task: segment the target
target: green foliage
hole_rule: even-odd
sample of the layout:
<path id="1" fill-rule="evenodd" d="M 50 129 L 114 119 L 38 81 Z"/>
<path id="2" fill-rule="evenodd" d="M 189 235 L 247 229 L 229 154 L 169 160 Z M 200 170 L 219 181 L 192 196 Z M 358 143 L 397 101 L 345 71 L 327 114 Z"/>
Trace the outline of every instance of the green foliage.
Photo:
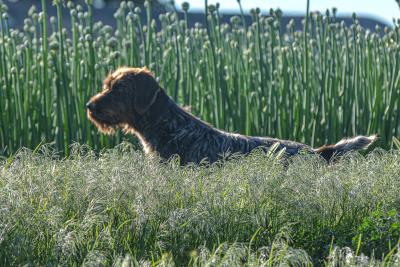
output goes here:
<path id="1" fill-rule="evenodd" d="M 58 150 L 69 154 L 70 144 L 76 141 L 87 144 L 96 149 L 113 146 L 121 141 L 121 134 L 113 138 L 99 134 L 86 118 L 85 104 L 92 95 L 100 91 L 104 77 L 118 66 L 148 66 L 159 78 L 161 84 L 175 100 L 184 105 L 190 105 L 194 113 L 217 127 L 250 135 L 266 135 L 305 142 L 314 146 L 335 142 L 343 137 L 361 134 L 380 133 L 383 147 L 389 147 L 394 137 L 398 137 L 400 132 L 399 106 L 400 74 L 400 28 L 371 31 L 361 28 L 355 16 L 354 23 L 350 28 L 336 21 L 335 15 L 312 14 L 305 24 L 303 32 L 295 32 L 294 22 L 280 26 L 281 11 L 271 12 L 269 17 L 262 16 L 257 8 L 252 12 L 253 22 L 247 26 L 240 17 L 233 17 L 230 24 L 222 24 L 217 5 L 207 8 L 207 24 L 188 28 L 187 21 L 189 13 L 180 21 L 175 13 L 160 14 L 160 29 L 151 15 L 151 0 L 144 11 L 123 1 L 115 16 L 118 25 L 115 30 L 99 22 L 93 23 L 93 9 L 91 5 L 81 6 L 69 1 L 67 5 L 72 19 L 68 30 L 62 28 L 62 1 L 54 1 L 58 16 L 48 20 L 46 10 L 40 13 L 32 6 L 22 30 L 10 29 L 5 5 L 0 7 L 0 153 L 10 155 L 22 147 L 34 148 L 39 144 L 53 142 Z M 142 22 L 142 11 L 148 17 Z M 281 28 L 287 26 L 287 31 L 283 35 Z"/>
<path id="2" fill-rule="evenodd" d="M 114 149 L 97 154 L 85 146 L 74 146 L 70 156 L 62 159 L 48 146 L 38 148 L 36 152 L 21 150 L 15 156 L 0 161 L 0 261 L 3 266 L 35 265 L 117 265 L 127 262 L 134 264 L 170 265 L 174 263 L 179 266 L 190 264 L 197 266 L 216 263 L 227 266 L 247 264 L 251 266 L 285 264 L 292 266 L 326 265 L 331 266 L 360 266 L 360 262 L 378 266 L 384 263 L 390 266 L 400 263 L 400 254 L 394 240 L 391 248 L 387 246 L 386 239 L 373 239 L 379 229 L 396 233 L 394 212 L 383 212 L 397 209 L 400 202 L 399 187 L 400 153 L 376 151 L 364 158 L 356 154 L 347 157 L 333 165 L 328 165 L 316 156 L 302 155 L 291 160 L 287 168 L 276 158 L 256 152 L 247 157 L 229 161 L 222 165 L 180 167 L 174 160 L 167 164 L 159 164 L 157 158 L 146 157 L 125 142 Z M 358 233 L 362 234 L 361 249 L 357 250 L 358 244 L 352 245 L 352 239 Z M 385 256 L 368 254 L 369 250 L 380 250 Z"/>
<path id="3" fill-rule="evenodd" d="M 357 230 L 357 236 L 353 238 L 353 243 L 358 242 L 359 239 L 361 239 L 361 251 L 371 254 L 373 251 L 378 257 L 389 251 L 400 244 L 400 213 L 395 209 L 390 210 L 386 212 L 382 209 L 378 209 L 370 214 L 370 216 L 365 219 Z"/>

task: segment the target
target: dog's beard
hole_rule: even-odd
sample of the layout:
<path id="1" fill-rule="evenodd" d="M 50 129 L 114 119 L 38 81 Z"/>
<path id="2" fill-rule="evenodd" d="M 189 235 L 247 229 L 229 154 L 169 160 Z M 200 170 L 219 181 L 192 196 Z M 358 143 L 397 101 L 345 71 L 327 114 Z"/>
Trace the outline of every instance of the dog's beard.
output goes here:
<path id="1" fill-rule="evenodd" d="M 95 116 L 92 112 L 89 111 L 88 110 L 87 115 L 89 119 L 100 131 L 101 132 L 106 134 L 111 135 L 115 134 L 116 130 L 117 126 L 118 128 L 118 123 L 111 123 L 104 120 L 100 117 L 99 116 Z"/>

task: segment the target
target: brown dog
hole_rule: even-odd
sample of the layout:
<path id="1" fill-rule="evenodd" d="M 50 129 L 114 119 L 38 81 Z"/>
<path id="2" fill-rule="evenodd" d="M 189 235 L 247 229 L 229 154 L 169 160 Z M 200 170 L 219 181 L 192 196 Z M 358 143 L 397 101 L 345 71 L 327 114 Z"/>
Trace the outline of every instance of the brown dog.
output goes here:
<path id="1" fill-rule="evenodd" d="M 351 150 L 365 149 L 377 139 L 377 135 L 369 136 L 360 136 L 350 139 L 345 139 L 334 145 L 330 145 L 315 149 L 303 144 L 296 142 L 265 137 L 253 137 L 221 131 L 211 126 L 190 114 L 174 102 L 159 85 L 150 71 L 145 68 L 120 68 L 106 78 L 102 92 L 92 97 L 86 105 L 89 119 L 103 132 L 110 134 L 114 133 L 115 128 L 120 127 L 126 133 L 131 133 L 137 136 L 142 144 L 146 153 L 156 153 L 164 159 L 168 159 L 174 155 L 179 155 L 182 165 L 190 162 L 199 163 L 204 160 L 212 163 L 223 157 L 234 153 L 247 154 L 255 148 L 260 148 L 266 151 L 274 144 L 278 144 L 278 149 L 285 149 L 285 153 L 289 156 L 297 154 L 301 151 L 319 154 L 328 161 L 335 155 L 340 155 Z"/>

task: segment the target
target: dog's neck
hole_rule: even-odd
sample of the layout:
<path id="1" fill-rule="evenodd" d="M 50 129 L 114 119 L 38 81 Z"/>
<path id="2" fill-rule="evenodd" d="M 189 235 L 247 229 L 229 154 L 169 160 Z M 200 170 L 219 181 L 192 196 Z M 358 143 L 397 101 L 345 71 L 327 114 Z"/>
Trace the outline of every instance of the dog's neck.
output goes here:
<path id="1" fill-rule="evenodd" d="M 158 124 L 156 123 L 162 118 L 171 102 L 173 102 L 170 98 L 161 87 L 157 90 L 157 91 L 151 105 L 149 107 L 145 114 L 142 115 L 140 120 L 141 124 L 140 127 L 140 131 L 145 131 L 154 124 Z"/>
<path id="2" fill-rule="evenodd" d="M 207 124 L 193 116 L 178 105 L 162 90 L 158 94 L 152 106 L 148 110 L 140 119 L 131 132 L 135 134 L 141 142 L 146 153 L 155 153 L 164 158 L 169 158 L 173 155 L 163 151 L 174 151 L 169 146 L 176 143 L 172 141 L 177 138 L 181 138 L 182 132 L 184 128 L 190 128 L 189 132 L 194 130 L 198 127 L 204 128 L 202 127 L 210 128 Z M 184 140 L 187 142 L 191 143 L 191 140 Z"/>

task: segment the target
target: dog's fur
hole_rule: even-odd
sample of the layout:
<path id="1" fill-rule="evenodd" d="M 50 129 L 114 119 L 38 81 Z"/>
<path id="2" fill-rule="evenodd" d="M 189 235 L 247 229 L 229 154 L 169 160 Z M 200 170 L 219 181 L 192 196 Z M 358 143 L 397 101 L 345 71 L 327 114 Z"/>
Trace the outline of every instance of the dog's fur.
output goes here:
<path id="1" fill-rule="evenodd" d="M 360 136 L 350 139 L 345 139 L 334 145 L 329 145 L 314 149 L 304 144 L 290 141 L 266 137 L 251 137 L 219 130 L 198 119 L 179 106 L 169 97 L 156 81 L 153 74 L 145 68 L 120 68 L 106 78 L 102 92 L 92 97 L 87 104 L 89 119 L 103 132 L 112 134 L 118 126 L 126 133 L 131 133 L 137 136 L 142 144 L 146 153 L 156 153 L 164 159 L 168 159 L 174 155 L 178 155 L 183 165 L 191 162 L 198 163 L 205 160 L 211 163 L 217 161 L 223 157 L 237 153 L 246 154 L 257 147 L 267 151 L 274 143 L 279 144 L 277 149 L 285 149 L 286 155 L 291 156 L 297 154 L 301 151 L 319 154 L 328 161 L 336 155 L 340 155 L 352 150 L 365 149 L 377 139 L 376 135 L 368 137 Z"/>

